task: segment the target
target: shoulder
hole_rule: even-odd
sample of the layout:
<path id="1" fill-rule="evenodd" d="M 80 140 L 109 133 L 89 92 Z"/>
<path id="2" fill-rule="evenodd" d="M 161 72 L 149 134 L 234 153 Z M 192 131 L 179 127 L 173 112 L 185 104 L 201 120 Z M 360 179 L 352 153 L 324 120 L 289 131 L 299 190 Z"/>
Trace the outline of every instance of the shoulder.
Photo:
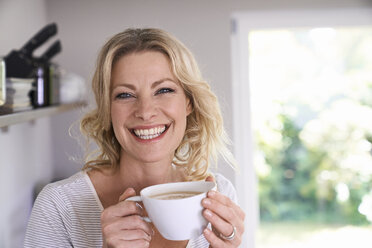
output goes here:
<path id="1" fill-rule="evenodd" d="M 35 201 L 28 223 L 24 244 L 25 247 L 52 247 L 56 246 L 63 247 L 70 247 L 71 240 L 69 236 L 69 232 L 68 227 L 72 227 L 73 223 L 71 219 L 72 206 L 71 199 L 71 192 L 68 188 L 75 190 L 77 184 L 84 179 L 84 174 L 79 172 L 67 179 L 52 183 L 45 186 L 38 195 Z"/>
<path id="2" fill-rule="evenodd" d="M 82 171 L 80 171 L 65 179 L 54 182 L 47 185 L 48 188 L 60 189 L 68 187 L 75 187 L 82 184 L 85 180 L 85 178 L 86 172 Z"/>
<path id="3" fill-rule="evenodd" d="M 90 186 L 85 172 L 79 172 L 69 178 L 46 185 L 39 194 L 34 204 L 28 224 L 25 241 L 25 247 L 69 247 L 75 246 L 84 247 L 100 247 L 102 244 L 100 233 L 100 215 L 101 211 L 93 192 Z M 45 243 L 45 246 L 40 245 Z"/>
<path id="4" fill-rule="evenodd" d="M 66 216 L 66 218 L 70 218 L 70 217 L 83 209 L 90 208 L 98 209 L 99 212 L 99 206 L 96 198 L 93 191 L 88 182 L 86 172 L 80 171 L 68 178 L 48 184 L 44 187 L 38 195 L 34 204 L 35 209 L 60 212 L 62 216 Z"/>
<path id="5" fill-rule="evenodd" d="M 65 198 L 72 194 L 76 194 L 78 192 L 84 193 L 80 190 L 84 190 L 82 189 L 87 188 L 86 182 L 84 178 L 86 173 L 82 172 L 78 172 L 70 177 L 62 180 L 47 184 L 41 191 L 38 196 L 37 199 L 52 198 L 58 200 L 58 199 L 63 200 L 61 199 L 66 200 Z"/>
<path id="6" fill-rule="evenodd" d="M 37 196 L 33 208 L 33 212 L 44 213 L 42 214 L 50 216 L 54 214 L 54 219 L 57 215 L 61 218 L 68 218 L 72 206 L 76 204 L 81 196 L 84 195 L 89 188 L 86 185 L 83 172 L 79 172 L 66 179 L 47 184 L 40 192 Z"/>
<path id="7" fill-rule="evenodd" d="M 216 181 L 217 186 L 217 190 L 223 194 L 227 196 L 235 202 L 237 202 L 237 196 L 235 188 L 231 181 L 221 174 L 219 173 L 218 173 L 213 174 L 213 175 Z"/>

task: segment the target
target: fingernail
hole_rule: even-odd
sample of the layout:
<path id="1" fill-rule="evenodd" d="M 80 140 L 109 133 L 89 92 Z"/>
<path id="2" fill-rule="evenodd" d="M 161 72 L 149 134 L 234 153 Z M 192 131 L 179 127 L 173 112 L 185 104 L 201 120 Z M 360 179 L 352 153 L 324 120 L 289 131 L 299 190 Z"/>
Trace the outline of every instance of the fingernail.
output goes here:
<path id="1" fill-rule="evenodd" d="M 155 234 L 155 232 L 153 228 L 151 229 L 152 231 L 152 236 L 156 235 Z"/>
<path id="2" fill-rule="evenodd" d="M 208 217 L 212 217 L 212 212 L 207 209 L 204 211 L 205 215 L 207 215 Z"/>
<path id="3" fill-rule="evenodd" d="M 204 234 L 209 235 L 210 234 L 210 230 L 207 228 L 205 229 L 204 230 Z"/>
<path id="4" fill-rule="evenodd" d="M 133 188 L 129 188 L 126 190 L 130 191 L 127 193 L 136 193 L 134 189 Z"/>
<path id="5" fill-rule="evenodd" d="M 208 196 L 213 196 L 217 193 L 213 190 L 212 190 L 208 192 Z"/>
<path id="6" fill-rule="evenodd" d="M 205 205 L 210 205 L 211 203 L 212 202 L 208 199 L 204 199 L 203 202 Z"/>

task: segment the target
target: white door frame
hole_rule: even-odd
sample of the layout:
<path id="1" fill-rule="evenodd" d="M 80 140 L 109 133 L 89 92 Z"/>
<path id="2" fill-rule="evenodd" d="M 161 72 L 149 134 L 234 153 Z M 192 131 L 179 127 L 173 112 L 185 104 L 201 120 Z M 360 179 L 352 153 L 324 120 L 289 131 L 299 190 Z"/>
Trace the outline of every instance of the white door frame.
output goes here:
<path id="1" fill-rule="evenodd" d="M 372 25 L 372 8 L 349 8 L 347 9 L 327 9 L 305 10 L 284 10 L 254 11 L 236 12 L 232 14 L 231 58 L 232 72 L 232 92 L 233 114 L 233 128 L 234 154 L 240 167 L 240 171 L 236 173 L 235 181 L 240 204 L 246 213 L 245 230 L 242 247 L 253 248 L 255 245 L 255 235 L 259 220 L 257 181 L 253 163 L 253 140 L 251 124 L 250 120 L 251 118 L 249 76 L 248 65 L 248 34 L 253 29 L 283 28 L 302 27 L 326 27 L 349 26 Z"/>

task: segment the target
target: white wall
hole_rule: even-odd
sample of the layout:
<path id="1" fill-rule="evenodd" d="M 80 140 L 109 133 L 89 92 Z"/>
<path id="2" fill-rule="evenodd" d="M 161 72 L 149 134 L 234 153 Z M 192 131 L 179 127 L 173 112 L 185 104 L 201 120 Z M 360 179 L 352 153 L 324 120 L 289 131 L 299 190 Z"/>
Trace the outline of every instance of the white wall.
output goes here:
<path id="1" fill-rule="evenodd" d="M 31 123 L 18 124 L 9 127 L 8 130 L 0 129 L 0 197 L 1 201 L 0 208 L 0 247 L 22 247 L 24 235 L 24 228 L 26 224 L 32 202 L 33 190 L 35 184 L 41 181 L 49 180 L 52 176 L 52 167 L 50 126 L 50 122 L 48 118 L 44 118 Z M 6 1 L 0 0 L 0 55 L 6 55 L 12 48 L 19 48 L 37 31 L 46 24 L 46 12 L 44 0 L 36 0 L 32 1 L 24 0 L 18 0 Z"/>

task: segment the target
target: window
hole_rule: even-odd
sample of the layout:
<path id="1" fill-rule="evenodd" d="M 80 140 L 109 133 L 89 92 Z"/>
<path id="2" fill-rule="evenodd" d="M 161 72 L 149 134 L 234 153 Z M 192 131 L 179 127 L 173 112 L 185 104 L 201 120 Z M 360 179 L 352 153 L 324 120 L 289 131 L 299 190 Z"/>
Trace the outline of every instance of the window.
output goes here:
<path id="1" fill-rule="evenodd" d="M 372 159 L 371 155 L 372 113 L 372 57 L 370 53 L 372 41 L 371 10 L 364 10 L 240 13 L 234 16 L 236 32 L 232 38 L 234 97 L 234 128 L 240 132 L 234 135 L 235 151 L 239 163 L 245 165 L 237 176 L 238 193 L 243 200 L 243 206 L 247 213 L 247 247 L 267 248 L 276 247 L 318 247 L 350 245 L 348 237 L 364 239 L 366 244 L 371 243 L 371 193 L 369 187 L 372 181 Z M 253 221 L 260 219 L 260 226 Z M 256 227 L 260 227 L 255 237 Z"/>

